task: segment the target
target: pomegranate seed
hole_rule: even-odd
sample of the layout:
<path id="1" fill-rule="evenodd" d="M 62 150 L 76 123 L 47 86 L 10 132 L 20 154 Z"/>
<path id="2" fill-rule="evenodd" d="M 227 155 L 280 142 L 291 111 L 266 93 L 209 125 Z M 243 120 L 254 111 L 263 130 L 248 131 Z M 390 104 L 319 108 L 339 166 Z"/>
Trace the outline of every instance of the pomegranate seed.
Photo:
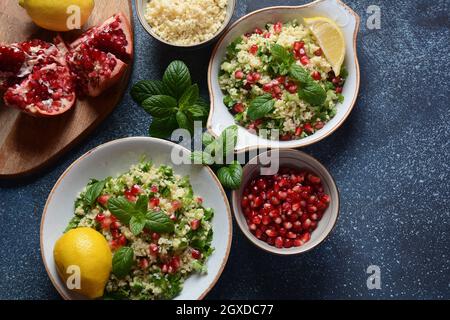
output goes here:
<path id="1" fill-rule="evenodd" d="M 254 80 L 252 74 L 248 74 L 246 77 L 247 83 L 250 84 L 254 83 Z"/>
<path id="2" fill-rule="evenodd" d="M 295 247 L 299 247 L 303 244 L 301 240 L 302 239 L 296 239 L 293 241 L 293 244 Z"/>
<path id="3" fill-rule="evenodd" d="M 304 130 L 308 133 L 313 133 L 314 131 L 314 130 L 311 125 L 310 123 L 306 123 L 303 127 Z"/>
<path id="4" fill-rule="evenodd" d="M 332 80 L 332 82 L 335 86 L 339 86 L 341 84 L 342 80 L 338 75 L 336 78 L 335 76 Z"/>
<path id="5" fill-rule="evenodd" d="M 311 236 L 309 232 L 304 233 L 301 237 L 301 241 L 304 243 L 308 242 L 310 240 Z"/>
<path id="6" fill-rule="evenodd" d="M 173 202 L 172 200 L 171 206 L 172 204 L 172 208 L 175 212 L 176 211 L 182 207 L 182 203 L 180 201 L 176 200 L 174 200 Z"/>
<path id="7" fill-rule="evenodd" d="M 254 29 L 254 33 L 260 35 L 264 34 L 263 33 L 263 31 L 259 28 L 258 27 Z"/>
<path id="8" fill-rule="evenodd" d="M 284 248 L 291 248 L 293 245 L 293 241 L 290 239 L 284 239 L 284 243 L 283 244 Z"/>
<path id="9" fill-rule="evenodd" d="M 174 258 L 173 256 L 170 262 L 170 267 L 171 265 L 174 271 L 178 270 L 181 265 L 181 261 L 179 257 L 178 256 L 174 256 Z"/>
<path id="10" fill-rule="evenodd" d="M 97 222 L 101 222 L 105 219 L 105 215 L 102 213 L 100 213 L 96 215 L 95 219 Z"/>
<path id="11" fill-rule="evenodd" d="M 297 127 L 295 133 L 296 136 L 300 136 L 302 134 L 303 130 L 303 128 L 301 127 Z"/>
<path id="12" fill-rule="evenodd" d="M 306 52 L 304 48 L 301 48 L 298 52 L 298 53 L 300 57 L 300 58 L 304 56 L 306 56 Z"/>
<path id="13" fill-rule="evenodd" d="M 150 255 L 155 256 L 157 256 L 159 253 L 159 246 L 153 243 L 152 242 L 149 246 Z"/>
<path id="14" fill-rule="evenodd" d="M 175 214 L 171 214 L 169 217 L 172 221 L 176 222 L 177 220 L 177 216 Z"/>
<path id="15" fill-rule="evenodd" d="M 170 271 L 168 270 L 169 268 L 167 264 L 163 264 L 161 267 L 161 272 L 163 273 L 167 273 Z"/>
<path id="16" fill-rule="evenodd" d="M 294 84 L 294 85 L 289 86 L 287 89 L 289 93 L 293 94 L 297 93 L 297 89 L 298 89 L 297 85 Z"/>
<path id="17" fill-rule="evenodd" d="M 118 239 L 118 243 L 122 246 L 125 246 L 126 245 L 128 240 L 127 239 L 124 235 L 120 235 Z"/>
<path id="18" fill-rule="evenodd" d="M 150 190 L 151 190 L 152 193 L 157 193 L 159 189 L 158 190 L 158 186 L 154 185 L 152 185 Z"/>
<path id="19" fill-rule="evenodd" d="M 284 222 L 283 224 L 284 228 L 288 230 L 292 228 L 293 226 L 291 222 Z"/>
<path id="20" fill-rule="evenodd" d="M 280 33 L 282 30 L 282 26 L 284 25 L 280 22 L 276 22 L 274 25 L 274 32 L 276 33 Z"/>
<path id="21" fill-rule="evenodd" d="M 153 232 L 151 235 L 152 240 L 156 241 L 160 239 L 160 237 L 161 237 L 159 233 Z"/>
<path id="22" fill-rule="evenodd" d="M 321 80 L 321 74 L 317 71 L 313 71 L 311 75 L 314 80 Z"/>
<path id="23" fill-rule="evenodd" d="M 155 197 L 154 197 L 150 199 L 149 202 L 149 206 L 150 208 L 154 208 L 158 206 L 159 206 L 160 202 L 160 199 Z"/>
<path id="24" fill-rule="evenodd" d="M 309 229 L 311 225 L 311 221 L 308 217 L 302 224 L 302 227 L 305 229 Z"/>
<path id="25" fill-rule="evenodd" d="M 319 184 L 321 183 L 321 179 L 318 177 L 314 175 L 310 174 L 308 175 L 308 179 L 311 183 L 315 184 Z"/>
<path id="26" fill-rule="evenodd" d="M 324 123 L 320 121 L 316 123 L 314 127 L 316 130 L 319 130 L 323 128 L 324 127 Z"/>
<path id="27" fill-rule="evenodd" d="M 240 113 L 244 111 L 245 109 L 243 104 L 241 103 L 236 103 L 233 108 L 233 111 L 236 113 Z"/>
<path id="28" fill-rule="evenodd" d="M 267 39 L 271 37 L 271 34 L 268 32 L 266 32 L 263 37 Z"/>
<path id="29" fill-rule="evenodd" d="M 106 206 L 111 196 L 104 194 L 106 195 L 102 195 L 97 198 L 98 204 L 99 202 L 102 206 Z"/>
<path id="30" fill-rule="evenodd" d="M 197 260 L 201 258 L 201 253 L 200 251 L 195 249 L 191 249 L 191 254 L 192 258 L 197 259 Z"/>
<path id="31" fill-rule="evenodd" d="M 110 226 L 111 229 L 119 229 L 121 225 L 119 222 L 115 221 L 111 223 Z"/>
<path id="32" fill-rule="evenodd" d="M 276 231 L 273 229 L 267 229 L 266 232 L 265 232 L 268 237 L 276 237 L 278 235 L 277 231 Z"/>
<path id="33" fill-rule="evenodd" d="M 254 218 L 253 216 L 252 222 L 256 225 L 262 224 L 261 223 L 261 217 L 257 216 L 255 216 Z"/>
<path id="34" fill-rule="evenodd" d="M 258 46 L 256 45 L 252 45 L 249 49 L 249 53 L 250 53 L 254 55 L 256 54 L 258 50 Z"/>
<path id="35" fill-rule="evenodd" d="M 252 36 L 252 34 L 248 32 L 249 33 L 245 33 L 244 35 L 247 39 L 248 38 Z"/>
<path id="36" fill-rule="evenodd" d="M 127 194 L 125 191 L 125 198 L 130 202 L 134 202 L 138 199 L 136 197 L 130 194 Z"/>
<path id="37" fill-rule="evenodd" d="M 322 56 L 323 52 L 321 48 L 320 48 L 315 51 L 314 52 L 315 55 L 318 56 Z"/>
<path id="38" fill-rule="evenodd" d="M 191 221 L 190 224 L 192 230 L 197 230 L 199 228 L 200 224 L 200 220 L 196 219 L 195 219 Z"/>
<path id="39" fill-rule="evenodd" d="M 242 79 L 244 77 L 244 73 L 240 70 L 236 70 L 238 71 L 235 71 L 235 78 L 238 79 Z"/>
<path id="40" fill-rule="evenodd" d="M 277 237 L 275 240 L 275 246 L 278 248 L 282 248 L 283 246 L 283 244 L 284 242 L 282 237 Z"/>
<path id="41" fill-rule="evenodd" d="M 335 90 L 335 92 L 340 94 L 341 92 L 342 94 L 343 88 L 341 87 L 336 87 Z"/>
<path id="42" fill-rule="evenodd" d="M 286 77 L 284 76 L 280 76 L 276 78 L 276 80 L 278 83 L 279 84 L 284 85 L 286 82 Z"/>
<path id="43" fill-rule="evenodd" d="M 143 192 L 142 191 L 141 187 L 138 185 L 133 185 L 131 189 L 130 188 L 130 193 L 134 196 L 136 196 Z"/>
<path id="44" fill-rule="evenodd" d="M 264 84 L 262 88 L 264 90 L 262 91 L 269 92 L 272 90 L 272 85 L 273 87 L 272 83 L 266 83 L 268 84 Z"/>
<path id="45" fill-rule="evenodd" d="M 243 209 L 248 208 L 250 203 L 248 197 L 246 196 L 244 196 L 241 201 L 241 205 Z"/>
<path id="46" fill-rule="evenodd" d="M 304 42 L 302 41 L 297 41 L 295 42 L 294 43 L 293 48 L 295 51 L 299 51 L 300 49 L 304 47 Z"/>
<path id="47" fill-rule="evenodd" d="M 300 62 L 304 65 L 307 65 L 309 62 L 309 58 L 307 56 L 303 56 L 300 58 Z"/>
<path id="48" fill-rule="evenodd" d="M 147 259 L 143 258 L 142 257 L 139 261 L 139 267 L 142 269 L 147 269 L 149 265 L 149 263 Z"/>
<path id="49" fill-rule="evenodd" d="M 274 220 L 275 223 L 277 224 L 281 224 L 283 219 L 280 217 L 276 217 Z"/>
<path id="50" fill-rule="evenodd" d="M 263 225 L 267 225 L 269 224 L 271 220 L 269 216 L 263 216 L 261 220 L 261 221 Z"/>
<path id="51" fill-rule="evenodd" d="M 321 201 L 327 204 L 331 203 L 330 202 L 330 196 L 326 194 L 325 194 L 321 197 Z"/>
<path id="52" fill-rule="evenodd" d="M 110 229 L 111 235 L 113 238 L 114 239 L 115 239 L 119 238 L 120 234 L 119 230 L 115 229 L 112 229 L 111 231 Z"/>

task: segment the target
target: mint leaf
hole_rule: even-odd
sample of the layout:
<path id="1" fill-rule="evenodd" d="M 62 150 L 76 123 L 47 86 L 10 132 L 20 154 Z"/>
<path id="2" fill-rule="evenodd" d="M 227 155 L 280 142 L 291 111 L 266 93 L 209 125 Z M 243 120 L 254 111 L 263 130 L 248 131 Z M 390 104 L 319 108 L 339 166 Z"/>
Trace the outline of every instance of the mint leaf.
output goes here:
<path id="1" fill-rule="evenodd" d="M 205 147 L 209 145 L 215 141 L 215 139 L 212 135 L 207 132 L 204 132 L 202 136 L 202 142 Z"/>
<path id="2" fill-rule="evenodd" d="M 135 210 L 143 214 L 147 212 L 148 208 L 149 197 L 146 195 L 141 195 L 136 202 L 134 208 L 135 206 Z"/>
<path id="3" fill-rule="evenodd" d="M 188 118 L 185 113 L 181 112 L 183 111 L 178 111 L 176 115 L 176 119 L 179 126 L 179 127 L 187 130 L 192 133 L 193 131 L 193 124 Z"/>
<path id="4" fill-rule="evenodd" d="M 163 82 L 155 80 L 143 80 L 136 83 L 131 89 L 130 93 L 132 97 L 136 102 L 140 104 L 149 97 L 153 95 L 167 95 L 168 91 Z"/>
<path id="5" fill-rule="evenodd" d="M 291 67 L 290 68 L 289 75 L 296 80 L 303 84 L 307 83 L 313 80 L 311 76 L 306 69 L 303 68 L 295 63 L 292 63 Z"/>
<path id="6" fill-rule="evenodd" d="M 274 106 L 275 102 L 273 98 L 270 94 L 264 94 L 264 95 L 256 97 L 257 98 L 253 99 L 247 111 L 247 116 L 252 120 L 256 120 L 261 118 L 272 111 Z"/>
<path id="7" fill-rule="evenodd" d="M 167 68 L 163 76 L 163 81 L 166 86 L 171 93 L 171 95 L 177 99 L 179 99 L 191 84 L 191 78 L 189 70 L 183 61 L 176 60 L 171 63 Z"/>
<path id="8" fill-rule="evenodd" d="M 114 255 L 112 259 L 112 271 L 118 278 L 122 278 L 129 274 L 133 265 L 133 260 L 134 254 L 132 248 L 128 247 L 122 247 L 114 253 Z"/>
<path id="9" fill-rule="evenodd" d="M 145 111 L 154 117 L 168 117 L 176 111 L 177 105 L 177 100 L 172 97 L 164 95 L 155 95 L 148 98 L 142 102 L 142 106 Z"/>
<path id="10" fill-rule="evenodd" d="M 103 181 L 98 181 L 90 185 L 87 189 L 85 193 L 85 199 L 89 204 L 91 206 L 95 203 L 97 199 L 101 194 L 103 189 L 104 189 L 106 182 L 106 180 L 101 180 Z"/>
<path id="11" fill-rule="evenodd" d="M 81 220 L 81 217 L 79 216 L 74 216 L 70 221 L 68 225 L 64 231 L 64 233 L 65 233 L 77 227 Z"/>
<path id="12" fill-rule="evenodd" d="M 174 223 L 167 215 L 162 212 L 151 211 L 146 214 L 145 219 L 146 217 L 146 222 L 145 227 L 155 232 L 160 233 L 169 233 L 174 231 Z"/>
<path id="13" fill-rule="evenodd" d="M 310 104 L 312 105 L 319 106 L 323 104 L 325 102 L 326 98 L 326 93 L 324 89 L 317 83 L 313 81 L 308 81 L 298 92 L 298 94 L 299 98 L 304 100 Z"/>
<path id="14" fill-rule="evenodd" d="M 238 127 L 235 125 L 231 125 L 233 126 L 228 127 L 222 132 L 220 137 L 215 141 L 218 141 L 218 143 L 222 143 L 223 147 L 224 156 L 234 152 L 235 147 L 237 143 L 237 141 L 238 135 L 237 137 Z"/>
<path id="15" fill-rule="evenodd" d="M 200 151 L 195 151 L 191 154 L 191 158 L 194 164 L 198 164 L 211 165 L 214 163 L 214 159 L 213 158 L 209 153 Z"/>
<path id="16" fill-rule="evenodd" d="M 149 135 L 153 137 L 161 138 L 165 138 L 170 137 L 173 131 L 178 128 L 178 124 L 175 115 L 170 115 L 170 116 L 162 118 L 158 118 L 154 117 L 151 124 L 149 128 Z"/>
<path id="17" fill-rule="evenodd" d="M 136 212 L 135 207 L 135 205 L 127 200 L 123 197 L 119 197 L 117 198 L 113 198 L 109 199 L 108 204 L 108 208 L 111 213 L 119 219 L 122 223 L 127 224 L 128 224 L 131 218 L 135 213 Z"/>
<path id="18" fill-rule="evenodd" d="M 187 107 L 191 106 L 196 103 L 199 98 L 199 88 L 197 84 L 193 84 L 185 91 L 179 100 L 179 104 L 180 110 L 184 111 Z"/>
<path id="19" fill-rule="evenodd" d="M 278 61 L 283 63 L 288 64 L 294 60 L 292 55 L 287 49 L 282 46 L 278 44 L 273 44 L 270 48 L 270 52 L 273 58 Z"/>
<path id="20" fill-rule="evenodd" d="M 222 184 L 225 187 L 234 190 L 239 188 L 241 184 L 242 180 L 242 176 L 243 170 L 241 165 L 236 161 L 235 161 L 227 167 L 223 167 L 218 170 L 218 176 L 219 180 Z"/>
<path id="21" fill-rule="evenodd" d="M 146 220 L 144 214 L 138 214 L 131 217 L 129 225 L 130 227 L 131 232 L 136 236 L 140 234 L 144 228 L 146 224 Z"/>

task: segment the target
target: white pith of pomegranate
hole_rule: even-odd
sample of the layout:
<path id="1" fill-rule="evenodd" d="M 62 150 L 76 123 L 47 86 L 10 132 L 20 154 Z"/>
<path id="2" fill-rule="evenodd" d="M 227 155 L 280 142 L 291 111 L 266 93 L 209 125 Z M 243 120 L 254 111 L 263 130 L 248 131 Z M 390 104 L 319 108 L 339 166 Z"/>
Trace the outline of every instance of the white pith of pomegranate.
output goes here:
<path id="1" fill-rule="evenodd" d="M 53 63 L 36 69 L 24 80 L 19 84 L 14 85 L 7 90 L 4 95 L 4 101 L 7 106 L 16 108 L 22 111 L 35 116 L 52 116 L 61 114 L 67 111 L 74 105 L 76 97 L 74 88 L 73 79 L 67 66 L 61 66 L 55 63 Z"/>
<path id="2" fill-rule="evenodd" d="M 74 50 L 82 44 L 91 46 L 101 51 L 108 52 L 114 55 L 118 58 L 124 61 L 130 61 L 133 51 L 132 35 L 130 24 L 126 16 L 122 13 L 118 13 L 106 20 L 102 25 L 91 28 L 82 35 L 70 45 L 70 48 Z"/>
<path id="3" fill-rule="evenodd" d="M 106 53 L 92 47 L 83 44 L 75 50 L 70 51 L 67 56 L 67 59 L 69 66 L 75 77 L 75 80 L 79 94 L 95 97 L 114 84 L 121 78 L 125 71 L 127 65 L 110 53 Z"/>

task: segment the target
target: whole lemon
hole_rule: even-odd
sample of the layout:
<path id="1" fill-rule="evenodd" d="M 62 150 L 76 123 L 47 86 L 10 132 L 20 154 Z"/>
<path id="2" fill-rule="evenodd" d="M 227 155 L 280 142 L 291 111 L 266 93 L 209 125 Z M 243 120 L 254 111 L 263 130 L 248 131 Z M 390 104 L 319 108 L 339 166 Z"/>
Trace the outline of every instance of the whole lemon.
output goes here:
<path id="1" fill-rule="evenodd" d="M 19 4 L 25 9 L 35 24 L 43 28 L 54 31 L 68 31 L 74 29 L 80 29 L 86 22 L 91 14 L 95 4 L 93 0 L 19 0 Z"/>
<path id="2" fill-rule="evenodd" d="M 86 227 L 80 227 L 69 231 L 60 237 L 56 242 L 53 253 L 58 272 L 61 278 L 69 285 L 68 278 L 71 285 L 68 288 L 82 294 L 87 297 L 93 299 L 103 296 L 104 290 L 106 283 L 109 278 L 112 267 L 112 254 L 109 246 L 104 236 L 96 230 Z M 75 286 L 77 282 L 74 277 L 79 277 L 79 287 Z"/>

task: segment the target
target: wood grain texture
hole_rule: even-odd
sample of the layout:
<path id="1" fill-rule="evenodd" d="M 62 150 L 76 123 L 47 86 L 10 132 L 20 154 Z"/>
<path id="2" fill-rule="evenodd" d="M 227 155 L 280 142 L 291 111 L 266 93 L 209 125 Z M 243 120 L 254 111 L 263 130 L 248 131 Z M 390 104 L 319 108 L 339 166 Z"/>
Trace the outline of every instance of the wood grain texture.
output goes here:
<path id="1" fill-rule="evenodd" d="M 32 174 L 50 164 L 60 155 L 71 148 L 90 132 L 106 118 L 120 101 L 127 86 L 131 72 L 131 62 L 126 73 L 120 82 L 97 98 L 79 99 L 73 109 L 62 115 L 52 118 L 34 118 L 17 110 L 5 107 L 1 101 L 0 105 L 0 179 L 9 179 Z M 32 22 L 24 9 L 19 6 L 17 0 L 1 0 L 0 5 L 0 43 L 10 43 L 35 38 L 50 41 L 57 34 L 39 28 Z M 121 11 L 128 17 L 133 29 L 131 0 L 96 0 L 94 10 L 84 29 L 102 22 L 114 14 Z M 75 39 L 80 32 L 63 33 L 63 38 L 69 41 Z"/>

